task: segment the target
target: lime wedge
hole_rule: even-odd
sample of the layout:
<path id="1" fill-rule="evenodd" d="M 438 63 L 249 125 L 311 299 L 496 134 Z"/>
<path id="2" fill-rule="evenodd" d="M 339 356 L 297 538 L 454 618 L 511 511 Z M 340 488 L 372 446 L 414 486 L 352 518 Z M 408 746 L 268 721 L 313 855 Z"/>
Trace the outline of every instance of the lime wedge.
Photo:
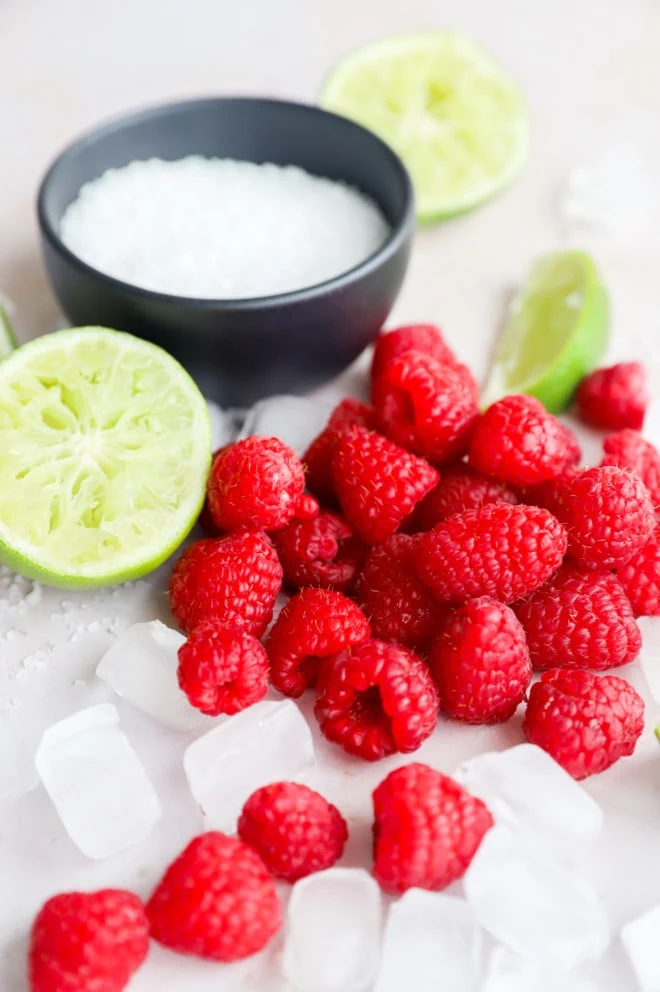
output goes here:
<path id="1" fill-rule="evenodd" d="M 525 283 L 512 302 L 503 334 L 497 348 L 492 369 L 482 394 L 482 404 L 486 406 L 509 393 L 528 393 L 537 397 L 550 412 L 557 413 L 567 406 L 580 380 L 598 364 L 606 349 L 609 333 L 609 310 L 607 294 L 593 261 L 585 252 L 569 251 L 545 256 L 535 262 Z"/>
<path id="2" fill-rule="evenodd" d="M 0 304 L 0 361 L 17 348 L 17 343 L 15 335 L 5 308 Z"/>
<path id="3" fill-rule="evenodd" d="M 206 403 L 195 384 L 175 359 L 159 348 L 133 336 L 104 328 L 92 327 L 59 331 L 37 339 L 16 350 L 0 364 L 0 562 L 25 575 L 59 587 L 87 589 L 136 578 L 150 572 L 170 555 L 192 528 L 203 500 L 211 453 L 210 428 Z"/>
<path id="4" fill-rule="evenodd" d="M 516 176 L 527 158 L 529 139 L 528 113 L 521 92 L 512 78 L 473 41 L 459 33 L 445 31 L 421 33 L 385 39 L 348 55 L 330 72 L 323 85 L 320 100 L 322 107 L 351 118 L 376 133 L 400 155 L 412 175 L 419 220 L 427 221 L 445 218 L 471 209 L 496 194 Z"/>

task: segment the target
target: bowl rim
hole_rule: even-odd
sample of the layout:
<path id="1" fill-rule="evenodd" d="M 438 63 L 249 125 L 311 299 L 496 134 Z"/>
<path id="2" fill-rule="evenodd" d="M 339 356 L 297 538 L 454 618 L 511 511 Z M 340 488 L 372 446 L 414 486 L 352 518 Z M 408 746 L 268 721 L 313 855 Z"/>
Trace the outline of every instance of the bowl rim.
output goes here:
<path id="1" fill-rule="evenodd" d="M 309 103 L 270 97 L 243 95 L 207 96 L 155 104 L 133 111 L 116 115 L 82 132 L 64 147 L 51 162 L 40 182 L 37 195 L 37 218 L 42 234 L 53 248 L 67 261 L 111 288 L 131 296 L 174 306 L 201 309 L 223 308 L 249 311 L 269 307 L 276 308 L 334 293 L 378 269 L 397 253 L 415 228 L 414 192 L 410 174 L 401 159 L 393 149 L 374 133 L 348 118 Z M 84 261 L 64 243 L 51 221 L 47 205 L 51 188 L 59 173 L 67 168 L 69 159 L 87 145 L 123 129 L 127 125 L 166 116 L 176 110 L 196 108 L 217 104 L 262 104 L 290 108 L 303 114 L 334 118 L 350 131 L 366 133 L 399 174 L 404 191 L 404 203 L 401 218 L 391 229 L 385 241 L 363 261 L 334 277 L 292 291 L 255 297 L 220 298 L 184 296 L 151 290 L 108 274 Z"/>

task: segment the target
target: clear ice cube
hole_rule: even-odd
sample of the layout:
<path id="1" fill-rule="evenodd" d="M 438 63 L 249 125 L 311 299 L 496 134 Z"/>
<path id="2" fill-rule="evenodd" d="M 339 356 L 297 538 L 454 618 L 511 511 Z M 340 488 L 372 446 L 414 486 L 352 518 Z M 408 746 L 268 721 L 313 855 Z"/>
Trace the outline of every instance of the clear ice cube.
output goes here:
<path id="1" fill-rule="evenodd" d="M 621 939 L 625 950 L 636 976 L 640 992 L 660 992 L 660 954 L 658 948 L 660 933 L 660 905 L 657 905 L 624 926 L 621 932 Z"/>
<path id="2" fill-rule="evenodd" d="M 0 802 L 16 800 L 29 792 L 39 784 L 39 779 L 35 768 L 33 759 L 19 731 L 14 724 L 9 713 L 0 713 Z"/>
<path id="3" fill-rule="evenodd" d="M 178 731 L 187 731 L 213 724 L 212 718 L 205 716 L 190 705 L 177 680 L 178 649 L 186 640 L 181 634 L 158 621 L 151 621 L 131 625 L 117 638 L 102 658 L 96 670 L 97 676 L 109 684 L 116 693 L 166 727 Z"/>
<path id="4" fill-rule="evenodd" d="M 485 980 L 479 992 L 559 992 L 599 992 L 598 988 L 590 982 L 583 979 L 550 972 L 536 963 L 520 956 L 502 946 L 496 946 L 491 955 Z"/>
<path id="5" fill-rule="evenodd" d="M 468 791 L 482 799 L 490 808 L 497 822 L 505 824 L 520 834 L 525 843 L 541 845 L 557 857 L 578 858 L 585 845 L 592 842 L 602 830 L 603 814 L 595 800 L 556 762 L 543 750 L 535 745 L 524 743 L 500 752 L 490 752 L 464 762 L 453 775 Z"/>
<path id="6" fill-rule="evenodd" d="M 233 833 L 236 829 L 236 822 L 243 805 L 252 792 L 263 785 L 280 780 L 307 780 L 314 768 L 314 754 L 311 731 L 297 706 L 292 700 L 259 702 L 236 715 L 225 718 L 212 729 L 189 745 L 184 754 L 184 769 L 192 792 L 204 815 L 206 828 Z"/>
<path id="7" fill-rule="evenodd" d="M 637 621 L 642 634 L 642 646 L 639 658 L 642 670 L 652 697 L 656 702 L 660 703 L 660 617 L 639 617 Z"/>
<path id="8" fill-rule="evenodd" d="M 477 920 L 492 936 L 515 952 L 550 970 L 565 973 L 584 962 L 598 958 L 607 947 L 610 937 L 609 924 L 603 908 L 591 886 L 575 872 L 521 842 L 520 837 L 506 826 L 497 825 L 486 834 L 464 878 L 465 894 Z"/>
<path id="9" fill-rule="evenodd" d="M 116 708 L 108 704 L 100 704 L 82 710 L 48 728 L 43 735 L 35 757 L 36 767 L 42 782 L 72 840 L 87 857 L 101 859 L 118 853 L 146 838 L 161 815 L 161 806 L 153 787 L 133 748 L 119 726 L 119 720 Z"/>
<path id="10" fill-rule="evenodd" d="M 308 876 L 294 885 L 289 903 L 283 965 L 286 978 L 296 992 L 363 992 L 373 982 L 378 964 L 382 912 L 380 890 L 374 879 L 364 869 L 332 868 Z"/>
<path id="11" fill-rule="evenodd" d="M 482 971 L 483 933 L 466 901 L 462 898 L 410 888 L 390 909 L 384 933 L 380 970 L 374 992 L 401 992 L 404 988 L 417 992 L 437 992 L 441 989 L 477 992 Z"/>
<path id="12" fill-rule="evenodd" d="M 235 427 L 233 418 L 228 412 L 222 409 L 213 401 L 207 399 L 207 404 L 211 428 L 211 447 L 212 451 L 216 451 L 221 448 L 232 440 L 235 433 Z"/>
<path id="13" fill-rule="evenodd" d="M 269 397 L 259 402 L 248 411 L 240 436 L 242 438 L 252 435 L 275 436 L 294 450 L 299 456 L 303 454 L 311 442 L 326 426 L 332 409 L 330 405 L 317 399 L 288 395 Z"/>

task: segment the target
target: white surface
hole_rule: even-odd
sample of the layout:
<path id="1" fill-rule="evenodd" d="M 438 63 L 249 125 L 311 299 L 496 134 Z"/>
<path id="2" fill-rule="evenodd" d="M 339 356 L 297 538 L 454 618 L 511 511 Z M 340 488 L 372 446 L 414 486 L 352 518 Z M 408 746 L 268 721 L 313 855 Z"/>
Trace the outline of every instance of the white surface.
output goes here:
<path id="1" fill-rule="evenodd" d="M 640 617 L 638 622 L 642 635 L 642 647 L 639 657 L 639 662 L 645 678 L 649 692 L 655 702 L 660 703 L 660 617 Z"/>
<path id="2" fill-rule="evenodd" d="M 641 916 L 627 924 L 622 930 L 621 936 L 622 942 L 631 962 L 636 975 L 640 992 L 660 992 L 660 953 L 659 949 L 660 929 L 660 905 L 656 905 Z"/>
<path id="3" fill-rule="evenodd" d="M 656 390 L 660 389 L 660 353 L 657 348 L 660 257 L 657 213 L 648 212 L 643 229 L 625 236 L 594 228 L 573 230 L 559 213 L 557 200 L 572 170 L 592 163 L 623 140 L 633 143 L 657 182 L 660 175 L 660 3 L 656 0 L 375 0 L 256 0 L 249 4 L 221 4 L 214 0 L 120 0 L 108 5 L 81 0 L 1 0 L 0 5 L 1 70 L 0 120 L 4 142 L 0 163 L 0 287 L 14 300 L 17 332 L 22 340 L 51 327 L 61 318 L 40 264 L 34 209 L 35 189 L 48 162 L 72 136 L 107 116 L 160 100 L 211 93 L 262 93 L 313 100 L 325 70 L 348 49 L 381 35 L 434 26 L 461 26 L 501 59 L 522 84 L 530 103 L 533 131 L 530 163 L 513 188 L 481 210 L 443 226 L 418 231 L 408 276 L 392 320 L 437 320 L 463 359 L 483 374 L 505 299 L 527 270 L 532 256 L 557 246 L 580 245 L 595 253 L 611 290 L 615 331 L 609 358 L 647 359 Z M 181 759 L 189 737 L 169 733 L 120 699 L 121 722 L 165 805 L 163 818 L 147 842 L 107 862 L 90 863 L 70 844 L 43 789 L 0 808 L 0 986 L 4 992 L 25 992 L 24 959 L 28 924 L 45 898 L 62 889 L 125 885 L 146 897 L 167 863 L 202 827 L 201 816 L 187 789 Z M 148 580 L 93 596 L 38 589 L 25 580 L 11 581 L 0 571 L 0 696 L 32 750 L 48 724 L 92 703 L 117 699 L 93 672 L 116 633 L 134 621 L 158 619 L 171 623 L 165 595 L 166 566 Z M 584 785 L 606 814 L 603 835 L 582 861 L 582 868 L 604 900 L 614 931 L 658 902 L 660 890 L 660 756 L 652 729 L 660 714 L 636 662 L 620 672 L 647 698 L 646 729 L 634 755 Z M 519 716 L 503 727 L 473 728 L 443 721 L 417 754 L 367 766 L 346 757 L 318 737 L 308 699 L 303 700 L 321 766 L 319 787 L 348 817 L 351 836 L 342 864 L 366 867 L 371 857 L 371 790 L 391 769 L 415 757 L 449 773 L 464 759 L 522 741 Z M 224 992 L 226 970 L 153 949 L 146 967 L 131 981 L 130 992 Z M 635 979 L 619 941 L 614 941 L 601 964 L 585 969 L 602 992 L 632 992 Z M 280 992 L 270 975 L 268 954 L 235 969 L 227 980 L 237 991 Z M 354 371 L 325 392 L 331 398 L 364 388 Z M 660 441 L 660 416 L 648 420 Z"/>
<path id="4" fill-rule="evenodd" d="M 274 435 L 291 447 L 298 455 L 302 456 L 311 442 L 326 425 L 333 406 L 321 400 L 286 395 L 270 397 L 255 404 L 248 412 L 239 435 L 240 439 L 252 435 Z"/>

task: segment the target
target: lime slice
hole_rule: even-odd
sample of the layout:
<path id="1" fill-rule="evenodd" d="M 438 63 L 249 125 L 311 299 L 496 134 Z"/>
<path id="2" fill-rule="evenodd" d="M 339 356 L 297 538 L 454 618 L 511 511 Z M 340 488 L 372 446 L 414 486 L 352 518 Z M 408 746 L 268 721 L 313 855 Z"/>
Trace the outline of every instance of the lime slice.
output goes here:
<path id="1" fill-rule="evenodd" d="M 0 302 L 0 361 L 17 348 L 17 341 L 7 313 Z"/>
<path id="2" fill-rule="evenodd" d="M 482 405 L 486 406 L 509 393 L 528 393 L 535 396 L 553 413 L 561 412 L 569 403 L 580 380 L 598 364 L 605 352 L 609 335 L 609 310 L 607 294 L 593 260 L 584 252 L 571 251 L 544 256 L 534 264 L 524 285 L 512 302 L 503 334 L 497 348 L 492 369 L 482 394 Z"/>
<path id="3" fill-rule="evenodd" d="M 195 384 L 175 359 L 159 348 L 133 336 L 104 328 L 93 327 L 59 331 L 29 342 L 0 363 L 0 561 L 21 573 L 59 587 L 92 588 L 136 578 L 150 572 L 170 555 L 192 528 L 203 500 L 211 453 L 210 428 L 206 403 Z"/>
<path id="4" fill-rule="evenodd" d="M 427 32 L 382 40 L 348 55 L 330 73 L 323 85 L 320 101 L 325 108 L 348 117 L 375 132 L 399 154 L 410 171 L 415 189 L 418 218 L 423 221 L 440 219 L 469 210 L 496 194 L 516 176 L 527 158 L 529 139 L 528 114 L 522 94 L 512 78 L 472 40 L 456 32 Z"/>

